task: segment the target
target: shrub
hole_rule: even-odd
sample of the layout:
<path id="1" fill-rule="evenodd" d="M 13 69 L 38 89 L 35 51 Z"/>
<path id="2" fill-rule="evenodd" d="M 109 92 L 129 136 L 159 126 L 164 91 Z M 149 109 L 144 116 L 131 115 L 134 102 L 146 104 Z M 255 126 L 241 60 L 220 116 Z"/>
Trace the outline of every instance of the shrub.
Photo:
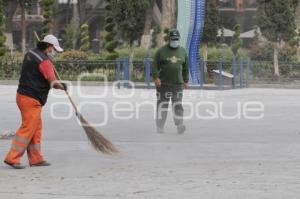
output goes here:
<path id="1" fill-rule="evenodd" d="M 75 61 L 82 60 L 88 60 L 88 53 L 84 52 L 85 51 L 69 50 L 71 51 L 66 51 L 61 54 L 57 57 L 57 60 L 77 60 Z"/>
<path id="2" fill-rule="evenodd" d="M 230 63 L 233 57 L 233 53 L 230 47 L 218 48 L 214 47 L 210 47 L 208 50 L 208 61 L 217 61 L 221 59 L 224 59 L 222 60 Z M 238 57 L 248 57 L 248 51 L 245 49 L 240 49 L 238 55 Z M 200 52 L 200 57 L 202 57 L 202 53 L 204 49 L 201 49 Z"/>
<path id="3" fill-rule="evenodd" d="M 76 25 L 74 20 L 72 18 L 72 21 L 68 24 L 66 26 L 64 30 L 64 33 L 62 37 L 63 37 L 64 45 L 64 49 L 67 50 L 74 49 L 75 47 L 75 42 L 78 35 L 76 28 Z"/>
<path id="4" fill-rule="evenodd" d="M 256 60 L 273 61 L 274 45 L 270 42 L 264 42 L 257 45 L 255 45 L 251 46 L 250 52 L 250 56 L 252 60 Z M 296 54 L 297 51 L 295 47 L 291 47 L 290 45 L 286 44 L 281 48 L 279 50 L 279 61 L 289 62 L 298 60 L 297 59 Z"/>
<path id="5" fill-rule="evenodd" d="M 113 18 L 111 16 L 107 16 L 105 19 L 105 23 L 108 24 L 113 22 Z"/>
<path id="6" fill-rule="evenodd" d="M 106 42 L 105 48 L 108 52 L 113 53 L 114 53 L 114 49 L 118 46 L 118 41 L 117 40 L 113 40 L 111 41 L 107 43 Z"/>
<path id="7" fill-rule="evenodd" d="M 234 34 L 232 38 L 232 42 L 231 47 L 232 51 L 235 56 L 238 56 L 239 49 L 242 47 L 242 41 L 240 37 L 241 29 L 240 25 L 238 24 L 234 26 L 235 33 Z"/>
<path id="8" fill-rule="evenodd" d="M 142 60 L 146 57 L 153 57 L 155 52 L 156 52 L 157 49 L 149 49 L 139 48 L 135 48 L 133 49 L 134 55 L 134 60 Z M 122 49 L 118 49 L 117 52 L 119 53 L 119 57 L 128 57 L 130 53 L 130 52 L 129 48 L 124 48 Z"/>
<path id="9" fill-rule="evenodd" d="M 88 51 L 89 49 L 89 28 L 88 24 L 83 24 L 81 27 L 81 34 L 80 39 L 81 45 L 80 50 L 84 51 Z"/>
<path id="10" fill-rule="evenodd" d="M 104 43 L 103 45 L 105 50 L 107 51 L 105 59 L 108 60 L 115 60 L 118 56 L 118 54 L 115 49 L 117 47 L 119 43 L 116 37 L 117 33 L 115 29 L 115 26 L 114 19 L 112 16 L 112 7 L 111 3 L 112 3 L 110 0 L 106 0 L 106 4 L 105 9 L 106 11 L 105 24 L 104 28 L 105 32 L 103 36 L 104 38 Z"/>
<path id="11" fill-rule="evenodd" d="M 297 61 L 296 52 L 297 54 L 297 49 L 294 47 L 292 47 L 288 45 L 285 46 L 285 47 L 280 50 L 279 55 L 279 60 L 281 61 L 290 62 Z"/>
<path id="12" fill-rule="evenodd" d="M 273 60 L 273 45 L 269 42 L 263 42 L 265 43 L 261 43 L 258 45 L 252 45 L 250 51 L 250 55 L 251 59 L 256 60 Z"/>

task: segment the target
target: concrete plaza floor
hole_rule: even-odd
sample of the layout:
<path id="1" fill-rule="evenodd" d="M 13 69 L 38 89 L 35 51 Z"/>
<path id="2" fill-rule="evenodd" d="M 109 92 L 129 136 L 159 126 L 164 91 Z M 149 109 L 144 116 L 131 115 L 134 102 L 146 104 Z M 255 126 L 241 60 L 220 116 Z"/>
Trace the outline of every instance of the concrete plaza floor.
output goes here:
<path id="1" fill-rule="evenodd" d="M 32 168 L 28 167 L 24 170 L 13 170 L 0 161 L 0 199 L 96 199 L 100 198 L 143 199 L 246 199 L 298 199 L 300 194 L 300 90 L 266 89 L 252 89 L 217 91 L 209 91 L 191 90 L 185 91 L 185 102 L 190 102 L 191 107 L 186 104 L 186 115 L 194 111 L 190 118 L 186 120 L 187 132 L 183 135 L 177 135 L 170 113 L 167 121 L 165 134 L 157 134 L 153 120 L 155 100 L 155 91 L 139 89 L 134 92 L 131 97 L 125 97 L 133 90 L 123 89 L 114 92 L 112 87 L 107 87 L 107 93 L 104 97 L 96 96 L 104 93 L 105 87 L 88 87 L 81 88 L 84 95 L 80 97 L 78 91 L 72 93 L 77 104 L 81 104 L 83 113 L 88 120 L 94 123 L 108 120 L 104 127 L 97 127 L 103 134 L 114 142 L 121 152 L 118 156 L 108 156 L 95 152 L 88 142 L 81 127 L 77 123 L 75 116 L 66 120 L 55 119 L 51 114 L 51 106 L 58 102 L 67 102 L 67 100 L 50 95 L 48 103 L 43 109 L 44 135 L 42 148 L 46 159 L 52 163 L 52 167 L 42 168 Z M 15 130 L 20 125 L 20 116 L 15 101 L 15 94 L 16 86 L 0 86 L 0 133 L 9 129 Z M 202 106 L 202 114 L 208 114 L 216 107 L 227 115 L 234 115 L 237 111 L 237 107 L 242 107 L 249 102 L 260 102 L 264 107 L 262 119 L 256 120 L 245 118 L 241 112 L 241 119 L 227 119 L 220 117 L 210 120 L 200 119 L 195 112 L 198 108 L 199 102 L 207 102 L 207 106 Z M 67 116 L 69 111 L 68 106 L 60 104 L 55 106 L 52 112 L 57 116 Z M 0 158 L 4 159 L 6 153 L 9 148 L 10 140 L 0 140 Z M 114 117 L 114 110 L 117 106 L 125 106 L 124 111 L 117 113 L 119 117 L 132 115 L 131 119 L 122 119 Z M 24 164 L 28 165 L 26 155 L 22 159 Z M 62 91 L 54 93 L 63 95 Z M 150 104 L 142 106 L 143 102 Z M 115 105 L 120 102 L 124 104 Z"/>

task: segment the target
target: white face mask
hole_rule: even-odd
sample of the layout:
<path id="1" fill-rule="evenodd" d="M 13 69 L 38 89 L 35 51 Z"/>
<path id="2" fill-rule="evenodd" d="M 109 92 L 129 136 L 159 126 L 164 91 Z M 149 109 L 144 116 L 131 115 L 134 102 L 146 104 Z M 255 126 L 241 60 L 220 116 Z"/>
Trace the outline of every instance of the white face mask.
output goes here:
<path id="1" fill-rule="evenodd" d="M 55 57 L 56 53 L 57 52 L 53 49 L 50 53 L 47 53 L 48 57 L 50 57 L 52 59 Z"/>
<path id="2" fill-rule="evenodd" d="M 179 40 L 171 40 L 169 45 L 170 45 L 171 48 L 178 48 L 180 44 L 179 45 Z"/>

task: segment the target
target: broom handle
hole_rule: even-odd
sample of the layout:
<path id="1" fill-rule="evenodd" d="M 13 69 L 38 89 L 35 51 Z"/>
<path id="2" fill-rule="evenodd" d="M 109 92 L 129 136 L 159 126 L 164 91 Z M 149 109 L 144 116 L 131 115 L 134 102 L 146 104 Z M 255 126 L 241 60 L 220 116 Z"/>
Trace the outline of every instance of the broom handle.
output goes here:
<path id="1" fill-rule="evenodd" d="M 78 116 L 78 109 L 74 101 L 67 90 L 64 90 L 67 96 L 73 107 L 75 111 L 77 116 Z M 59 81 L 61 81 L 61 79 L 54 65 L 54 71 L 56 76 Z"/>
<path id="2" fill-rule="evenodd" d="M 78 116 L 78 109 L 74 101 L 67 90 L 64 90 L 66 94 L 74 109 L 76 113 L 76 116 Z M 61 81 L 61 79 L 58 72 L 57 71 L 54 65 L 53 64 L 53 68 L 56 76 L 59 81 Z M 40 39 L 36 31 L 34 31 L 34 34 L 37 40 L 40 42 Z"/>

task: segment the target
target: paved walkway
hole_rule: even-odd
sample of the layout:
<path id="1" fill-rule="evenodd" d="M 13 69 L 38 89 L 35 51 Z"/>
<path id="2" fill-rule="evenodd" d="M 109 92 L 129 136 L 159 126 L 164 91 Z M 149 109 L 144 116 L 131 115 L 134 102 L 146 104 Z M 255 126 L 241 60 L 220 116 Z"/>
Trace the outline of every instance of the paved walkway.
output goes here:
<path id="1" fill-rule="evenodd" d="M 113 141 L 121 151 L 121 155 L 113 156 L 105 156 L 96 152 L 90 147 L 82 130 L 78 125 L 75 118 L 63 121 L 54 119 L 50 117 L 51 104 L 58 102 L 65 102 L 65 99 L 58 99 L 51 96 L 48 103 L 43 112 L 44 128 L 44 137 L 43 148 L 45 156 L 54 166 L 46 168 L 27 168 L 21 171 L 12 170 L 0 162 L 0 198 L 7 199 L 97 199 L 101 198 L 114 199 L 170 199 L 239 199 L 243 198 L 252 199 L 298 199 L 300 194 L 300 122 L 300 91 L 294 90 L 251 89 L 220 91 L 186 91 L 185 96 L 185 101 L 194 104 L 205 101 L 216 102 L 219 109 L 222 103 L 227 115 L 233 115 L 239 104 L 243 105 L 250 101 L 258 101 L 264 104 L 264 118 L 256 121 L 243 118 L 238 120 L 225 120 L 221 118 L 212 120 L 200 120 L 194 116 L 185 122 L 189 130 L 183 135 L 177 135 L 170 116 L 167 123 L 165 134 L 156 134 L 153 119 L 153 109 L 149 106 L 139 109 L 140 119 L 121 120 L 112 118 L 112 110 L 115 103 L 122 101 L 112 96 L 113 88 L 109 87 L 107 97 L 99 99 L 87 99 L 79 98 L 77 92 L 73 93 L 77 103 L 84 102 L 101 102 L 108 105 L 108 122 L 106 126 L 98 128 L 102 133 Z M 10 129 L 15 129 L 19 124 L 19 114 L 15 104 L 15 86 L 0 86 L 0 132 Z M 139 89 L 134 93 L 134 97 L 124 100 L 128 103 L 132 103 L 135 111 L 138 104 L 147 100 L 155 102 L 155 91 Z M 82 111 L 89 121 L 94 122 L 104 119 L 101 108 L 86 106 Z M 10 141 L 0 139 L 0 158 L 3 159 L 9 147 Z M 90 94 L 98 94 L 103 92 L 104 87 L 85 87 L 83 92 Z M 68 114 L 67 106 L 62 106 L 55 109 L 55 113 L 60 116 Z M 125 95 L 130 90 L 122 89 L 119 94 Z M 22 163 L 27 164 L 25 156 Z M 190 113 L 187 107 L 186 114 Z"/>

